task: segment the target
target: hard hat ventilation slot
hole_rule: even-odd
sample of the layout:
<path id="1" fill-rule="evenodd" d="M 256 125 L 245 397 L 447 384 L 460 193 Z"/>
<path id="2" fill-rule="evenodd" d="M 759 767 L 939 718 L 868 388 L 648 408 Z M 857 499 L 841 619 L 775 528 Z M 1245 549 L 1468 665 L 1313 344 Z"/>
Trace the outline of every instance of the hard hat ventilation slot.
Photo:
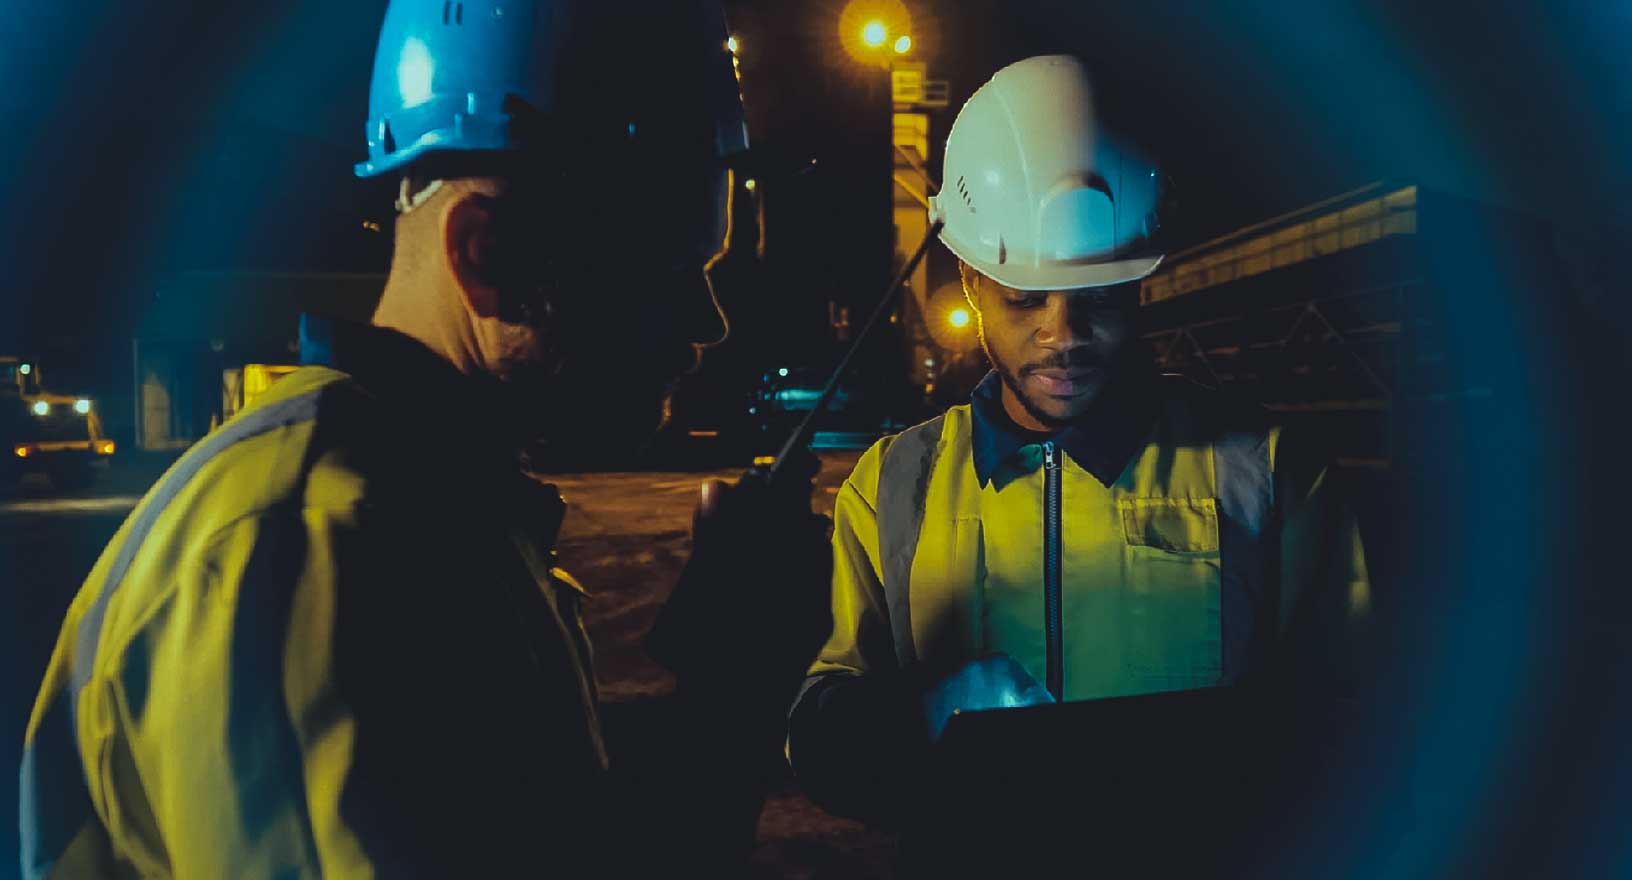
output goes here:
<path id="1" fill-rule="evenodd" d="M 960 175 L 956 183 L 956 187 L 966 206 L 969 210 L 971 214 L 978 213 L 972 201 L 966 185 L 965 177 Z"/>
<path id="2" fill-rule="evenodd" d="M 457 25 L 462 25 L 462 17 L 463 3 L 452 0 L 445 0 L 442 15 L 443 24 L 446 25 L 452 24 Z M 452 17 L 450 23 L 450 12 Z"/>

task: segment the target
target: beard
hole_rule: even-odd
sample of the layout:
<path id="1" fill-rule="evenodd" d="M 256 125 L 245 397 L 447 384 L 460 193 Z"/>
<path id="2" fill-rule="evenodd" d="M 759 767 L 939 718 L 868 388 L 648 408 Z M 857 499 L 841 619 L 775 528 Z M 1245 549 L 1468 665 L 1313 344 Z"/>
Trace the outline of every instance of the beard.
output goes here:
<path id="1" fill-rule="evenodd" d="M 595 290 L 588 282 L 562 285 L 550 284 L 527 290 L 514 327 L 506 327 L 507 382 L 509 394 L 528 426 L 532 449 L 545 451 L 550 462 L 624 464 L 645 449 L 670 420 L 672 395 L 681 380 L 699 367 L 700 349 L 676 335 L 673 326 L 659 319 L 640 320 L 641 308 L 607 305 L 615 300 L 596 297 L 573 299 L 561 292 L 565 289 Z"/>
<path id="2" fill-rule="evenodd" d="M 505 385 L 510 400 L 524 414 L 531 458 L 548 469 L 612 468 L 625 469 L 642 455 L 670 419 L 672 395 L 680 380 L 675 367 L 660 365 L 629 350 L 618 354 L 553 351 L 547 359 L 520 366 Z"/>
<path id="3" fill-rule="evenodd" d="M 998 355 L 981 332 L 979 339 L 984 353 L 1003 383 L 1025 412 L 1039 423 L 1053 430 L 1063 429 L 1074 421 L 1096 401 L 1102 397 L 1122 358 L 1108 360 L 1088 350 L 1080 348 L 1068 353 L 1051 355 L 1032 362 L 1013 364 Z M 1085 367 L 1101 370 L 1100 384 L 1082 398 L 1078 411 L 1063 416 L 1049 411 L 1027 386 L 1025 379 L 1030 372 L 1043 369 L 1071 369 Z"/>

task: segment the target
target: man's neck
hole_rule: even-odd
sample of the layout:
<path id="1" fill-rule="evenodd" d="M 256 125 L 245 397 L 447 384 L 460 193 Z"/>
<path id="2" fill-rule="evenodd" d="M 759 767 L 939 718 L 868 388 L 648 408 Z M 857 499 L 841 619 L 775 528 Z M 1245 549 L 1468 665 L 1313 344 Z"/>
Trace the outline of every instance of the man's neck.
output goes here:
<path id="1" fill-rule="evenodd" d="M 439 296 L 436 291 L 408 287 L 394 274 L 388 281 L 371 321 L 376 326 L 396 331 L 417 341 L 465 375 L 477 375 L 480 369 L 477 343 L 468 318 L 461 310 L 449 306 L 446 295 Z"/>

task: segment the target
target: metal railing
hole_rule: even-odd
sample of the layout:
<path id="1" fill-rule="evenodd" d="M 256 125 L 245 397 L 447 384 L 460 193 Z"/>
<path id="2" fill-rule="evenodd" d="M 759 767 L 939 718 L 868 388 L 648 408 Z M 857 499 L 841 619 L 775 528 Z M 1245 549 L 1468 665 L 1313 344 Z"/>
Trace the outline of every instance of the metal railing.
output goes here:
<path id="1" fill-rule="evenodd" d="M 1254 225 L 1170 256 L 1166 265 L 1141 283 L 1140 305 L 1150 305 L 1276 269 L 1366 245 L 1391 236 L 1416 234 L 1417 228 L 1417 187 L 1407 186 L 1391 190 L 1380 182 Z"/>

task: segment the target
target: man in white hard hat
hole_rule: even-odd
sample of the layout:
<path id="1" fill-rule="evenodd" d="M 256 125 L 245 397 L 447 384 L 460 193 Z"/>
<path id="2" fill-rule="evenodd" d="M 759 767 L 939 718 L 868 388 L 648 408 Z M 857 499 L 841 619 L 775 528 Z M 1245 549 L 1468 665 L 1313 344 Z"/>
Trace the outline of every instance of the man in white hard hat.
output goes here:
<path id="1" fill-rule="evenodd" d="M 522 472 L 517 451 L 531 441 L 630 449 L 654 428 L 666 389 L 725 328 L 703 267 L 727 245 L 732 156 L 745 148 L 743 117 L 717 2 L 644 4 L 641 27 L 628 29 L 625 6 L 570 0 L 445 4 L 394 0 L 379 37 L 361 175 L 395 183 L 399 214 L 390 276 L 371 324 L 302 332 L 315 358 L 184 455 L 137 506 L 72 603 L 30 721 L 21 771 L 23 877 L 184 876 L 188 878 L 638 876 L 679 868 L 717 877 L 743 865 L 752 842 L 764 769 L 778 759 L 786 708 L 827 628 L 828 524 L 809 510 L 808 486 L 711 485 L 680 591 L 691 611 L 663 641 L 680 689 L 672 713 L 654 710 L 640 739 L 666 753 L 623 754 L 598 697 L 577 582 L 556 566 L 555 543 L 565 509 L 557 493 Z M 603 49 L 614 42 L 641 65 L 608 65 Z"/>
<path id="2" fill-rule="evenodd" d="M 1368 579 L 1353 520 L 1326 503 L 1322 471 L 1282 447 L 1280 430 L 1218 404 L 1203 390 L 1159 377 L 1130 327 L 1136 282 L 1157 268 L 1162 256 L 1146 252 L 1157 223 L 1158 175 L 1097 132 L 1087 74 L 1073 58 L 1047 55 L 999 70 L 962 108 L 946 142 L 944 187 L 933 203 L 944 243 L 956 255 L 992 370 L 966 404 L 872 446 L 839 491 L 835 516 L 834 629 L 790 715 L 789 756 L 805 790 L 832 811 L 886 823 L 907 820 L 926 748 L 953 712 L 1228 686 L 1266 675 L 1288 626 L 1305 615 L 1363 616 L 1369 599 Z"/>

